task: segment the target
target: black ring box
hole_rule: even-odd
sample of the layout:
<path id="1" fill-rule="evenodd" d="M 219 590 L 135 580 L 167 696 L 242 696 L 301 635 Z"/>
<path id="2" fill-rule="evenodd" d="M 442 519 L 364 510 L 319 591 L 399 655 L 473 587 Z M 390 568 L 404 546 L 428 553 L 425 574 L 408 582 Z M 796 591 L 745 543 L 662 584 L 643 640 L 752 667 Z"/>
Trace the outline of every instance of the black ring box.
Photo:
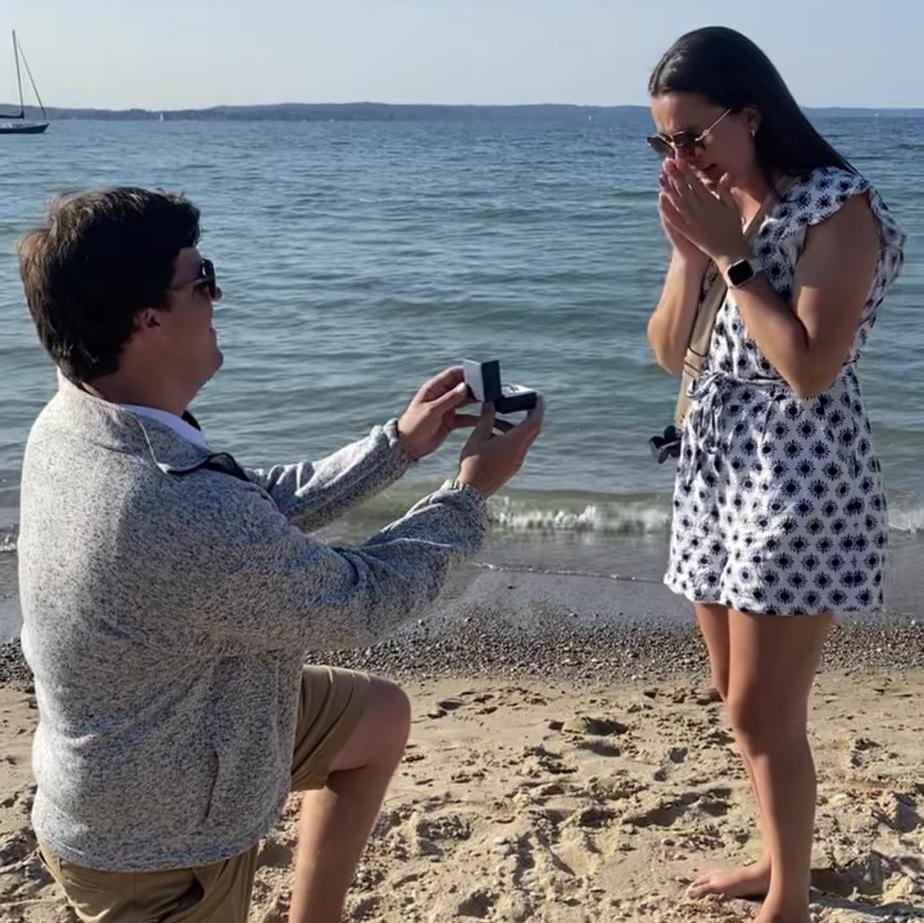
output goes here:
<path id="1" fill-rule="evenodd" d="M 535 391 L 516 385 L 502 386 L 499 360 L 480 362 L 473 360 L 464 360 L 463 365 L 465 381 L 475 401 L 492 403 L 497 413 L 506 414 L 531 410 L 536 406 L 537 396 Z"/>

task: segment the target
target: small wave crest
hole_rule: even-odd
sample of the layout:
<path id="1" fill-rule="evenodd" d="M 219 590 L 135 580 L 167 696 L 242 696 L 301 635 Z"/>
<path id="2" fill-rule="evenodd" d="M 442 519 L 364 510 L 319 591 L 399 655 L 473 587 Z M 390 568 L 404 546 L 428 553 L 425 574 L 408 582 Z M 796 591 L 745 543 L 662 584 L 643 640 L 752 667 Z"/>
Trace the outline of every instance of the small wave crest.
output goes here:
<path id="1" fill-rule="evenodd" d="M 527 536 L 574 534 L 628 536 L 647 536 L 668 534 L 671 523 L 671 510 L 668 501 L 654 497 L 615 500 L 599 499 L 577 502 L 572 498 L 541 498 L 504 495 L 490 499 L 488 511 L 490 524 L 499 530 Z M 889 512 L 889 528 L 896 532 L 913 535 L 924 535 L 924 507 L 913 505 L 905 507 L 891 502 Z M 0 555 L 16 553 L 18 545 L 18 525 L 0 526 Z M 388 521 L 399 518 L 407 509 L 400 503 L 383 510 L 375 510 L 373 528 L 380 528 Z M 357 534 L 348 538 L 358 541 L 363 539 Z"/>
<path id="2" fill-rule="evenodd" d="M 617 502 L 600 501 L 583 504 L 543 504 L 511 497 L 501 497 L 491 501 L 489 508 L 489 519 L 493 525 L 515 532 L 529 533 L 564 532 L 630 535 L 647 535 L 667 532 L 670 522 L 670 508 L 653 500 L 645 500 Z"/>
<path id="3" fill-rule="evenodd" d="M 14 525 L 9 527 L 0 527 L 0 554 L 9 553 L 14 553 L 17 548 L 18 528 Z"/>
<path id="4" fill-rule="evenodd" d="M 906 509 L 897 509 L 892 507 L 889 513 L 889 524 L 891 529 L 905 533 L 919 534 L 924 533 L 924 507 L 914 507 Z"/>
<path id="5" fill-rule="evenodd" d="M 580 504 L 564 499 L 558 502 L 553 498 L 503 496 L 493 498 L 489 505 L 489 520 L 494 527 L 516 533 L 540 535 L 544 533 L 584 533 L 606 535 L 645 536 L 669 533 L 671 524 L 671 510 L 667 501 L 653 497 L 612 500 L 596 499 Z M 889 511 L 889 526 L 895 532 L 919 535 L 924 534 L 924 507 L 892 502 Z"/>

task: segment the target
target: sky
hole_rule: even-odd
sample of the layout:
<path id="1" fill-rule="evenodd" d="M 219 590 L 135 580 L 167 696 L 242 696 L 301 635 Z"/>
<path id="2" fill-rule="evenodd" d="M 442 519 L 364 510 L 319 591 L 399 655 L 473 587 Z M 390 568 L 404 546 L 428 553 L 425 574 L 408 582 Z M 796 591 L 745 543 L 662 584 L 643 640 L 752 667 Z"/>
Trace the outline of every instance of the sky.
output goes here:
<path id="1" fill-rule="evenodd" d="M 662 53 L 685 31 L 705 25 L 728 25 L 745 33 L 768 53 L 803 106 L 924 107 L 921 48 L 924 44 L 924 0 L 699 0 L 281 0 L 2 0 L 0 7 L 0 102 L 15 101 L 17 92 L 9 29 L 16 28 L 45 104 L 50 106 L 166 109 L 231 104 L 374 101 L 396 103 L 493 104 L 564 103 L 599 105 L 646 104 L 646 78 Z"/>

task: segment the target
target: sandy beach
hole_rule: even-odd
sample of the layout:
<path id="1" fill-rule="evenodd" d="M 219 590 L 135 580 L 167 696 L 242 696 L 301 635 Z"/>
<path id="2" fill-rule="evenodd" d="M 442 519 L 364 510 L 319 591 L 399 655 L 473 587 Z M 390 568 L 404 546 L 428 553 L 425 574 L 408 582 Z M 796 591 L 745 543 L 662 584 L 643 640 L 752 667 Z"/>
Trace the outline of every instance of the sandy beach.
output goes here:
<path id="1" fill-rule="evenodd" d="M 369 650 L 318 657 L 400 677 L 411 696 L 415 714 L 410 744 L 348 898 L 348 919 L 367 921 L 665 921 L 727 923 L 751 919 L 756 903 L 684 900 L 684 887 L 703 870 L 749 861 L 758 845 L 748 787 L 719 703 L 707 686 L 702 649 L 689 624 L 634 621 L 626 610 L 618 624 L 594 608 L 594 585 L 581 577 L 581 609 L 561 605 L 569 580 L 486 571 L 455 595 L 450 587 L 437 615 L 411 624 L 394 639 Z M 811 723 L 820 780 L 812 912 L 823 923 L 924 921 L 924 778 L 921 767 L 924 715 L 918 705 L 924 693 L 924 633 L 914 624 L 846 626 L 836 630 L 814 690 Z M 47 923 L 74 920 L 36 857 L 28 816 L 33 793 L 28 750 L 36 716 L 34 695 L 13 646 L 0 657 L 0 740 L 0 922 Z M 263 844 L 251 918 L 254 923 L 285 923 L 298 802 L 292 798 L 280 823 Z M 514 589 L 500 608 L 487 605 L 509 586 Z M 622 605 L 638 603 L 630 591 Z"/>

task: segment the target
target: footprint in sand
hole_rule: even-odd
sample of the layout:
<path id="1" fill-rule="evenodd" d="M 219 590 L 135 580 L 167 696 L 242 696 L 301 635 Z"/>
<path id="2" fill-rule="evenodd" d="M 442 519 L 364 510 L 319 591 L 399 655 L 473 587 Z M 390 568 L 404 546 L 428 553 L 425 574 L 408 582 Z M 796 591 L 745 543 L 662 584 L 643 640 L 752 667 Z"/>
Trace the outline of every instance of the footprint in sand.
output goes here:
<path id="1" fill-rule="evenodd" d="M 10 907 L 20 901 L 28 905 L 47 887 L 52 884 L 52 879 L 47 869 L 39 857 L 34 848 L 22 857 L 11 862 L 3 864 L 3 872 L 0 876 L 0 907 L 7 903 Z M 0 922 L 13 921 L 14 917 L 6 917 L 0 910 Z M 76 923 L 76 918 L 69 915 L 68 919 Z M 16 920 L 25 919 L 17 916 Z"/>
<path id="2" fill-rule="evenodd" d="M 874 817 L 882 823 L 899 833 L 911 833 L 924 825 L 916 800 L 912 795 L 887 791 L 878 802 L 878 809 L 874 811 Z"/>
<path id="3" fill-rule="evenodd" d="M 879 749 L 881 745 L 870 738 L 862 737 L 856 737 L 850 743 L 850 750 L 848 760 L 850 768 L 861 769 L 865 767 L 869 761 L 871 752 Z"/>
<path id="4" fill-rule="evenodd" d="M 507 923 L 519 923 L 533 918 L 534 910 L 533 904 L 525 894 L 515 893 L 504 894 L 498 907 L 499 917 Z"/>
<path id="5" fill-rule="evenodd" d="M 616 813 L 612 810 L 598 805 L 594 805 L 582 809 L 574 815 L 574 823 L 585 829 L 598 830 L 610 826 L 615 819 Z"/>
<path id="6" fill-rule="evenodd" d="M 653 779 L 658 782 L 665 782 L 677 766 L 685 762 L 688 751 L 686 747 L 673 747 L 667 753 L 662 761 L 661 765 L 653 774 Z"/>
<path id="7" fill-rule="evenodd" d="M 290 899 L 287 894 L 276 897 L 271 906 L 263 912 L 263 915 L 259 919 L 259 923 L 284 923 L 288 920 L 290 905 Z"/>
<path id="8" fill-rule="evenodd" d="M 582 733 L 597 736 L 616 736 L 624 734 L 630 730 L 629 726 L 613 719 L 585 716 L 578 716 L 573 727 L 569 726 L 568 730 L 576 730 Z"/>
<path id="9" fill-rule="evenodd" d="M 902 861 L 873 850 L 844 865 L 833 864 L 825 867 L 812 869 L 811 878 L 812 886 L 827 893 L 849 898 L 856 893 L 871 897 L 883 896 L 886 881 L 895 873 L 902 874 L 904 870 Z"/>
<path id="10" fill-rule="evenodd" d="M 453 710 L 462 706 L 479 705 L 484 706 L 476 710 L 475 714 L 484 715 L 488 715 L 493 713 L 498 710 L 498 705 L 494 704 L 489 704 L 496 698 L 495 694 L 489 692 L 477 693 L 473 690 L 467 690 L 460 693 L 456 698 L 448 700 L 450 707 L 446 708 L 446 701 L 438 704 L 445 710 Z M 463 699 L 469 700 L 464 702 L 458 701 Z"/>
<path id="11" fill-rule="evenodd" d="M 721 704 L 722 700 L 718 691 L 712 687 L 693 690 L 693 700 L 696 705 L 705 706 L 716 704 Z"/>
<path id="12" fill-rule="evenodd" d="M 22 861 L 32 854 L 36 847 L 36 840 L 31 827 L 15 832 L 3 841 L 0 847 L 0 867 L 10 866 Z"/>
<path id="13" fill-rule="evenodd" d="M 437 702 L 437 708 L 448 712 L 450 711 L 454 711 L 466 704 L 459 698 L 447 698 Z"/>
<path id="14" fill-rule="evenodd" d="M 623 816 L 623 823 L 644 828 L 652 826 L 669 827 L 686 814 L 695 806 L 698 811 L 714 818 L 724 816 L 728 813 L 731 790 L 727 788 L 713 788 L 704 793 L 684 792 L 676 801 L 659 804 L 647 810 L 631 811 Z"/>
<path id="15" fill-rule="evenodd" d="M 353 907 L 350 915 L 350 919 L 359 920 L 364 920 L 381 919 L 379 912 L 381 901 L 379 897 L 374 895 L 366 895 L 359 899 Z"/>
<path id="16" fill-rule="evenodd" d="M 723 746 L 727 746 L 734 743 L 734 737 L 722 728 L 714 728 L 706 733 L 700 738 L 703 743 L 712 745 Z"/>
<path id="17" fill-rule="evenodd" d="M 576 772 L 577 768 L 564 762 L 562 755 L 548 750 L 538 744 L 538 746 L 528 747 L 523 751 L 523 759 L 527 761 L 525 773 L 533 776 L 543 773 L 549 773 L 554 775 L 571 774 Z"/>
<path id="18" fill-rule="evenodd" d="M 731 794 L 731 789 L 727 788 L 715 788 L 707 791 L 698 802 L 697 806 L 700 811 L 711 817 L 723 817 L 727 815 L 730 809 L 729 801 Z"/>
<path id="19" fill-rule="evenodd" d="M 256 867 L 287 868 L 292 867 L 294 856 L 293 844 L 266 840 L 259 852 Z"/>
<path id="20" fill-rule="evenodd" d="M 496 902 L 496 896 L 484 889 L 476 889 L 469 894 L 457 905 L 456 912 L 459 916 L 481 919 L 487 918 Z"/>
<path id="21" fill-rule="evenodd" d="M 609 757 L 615 757 L 620 756 L 622 751 L 614 745 L 604 740 L 595 740 L 591 739 L 578 742 L 576 748 L 588 751 L 600 756 Z"/>
<path id="22" fill-rule="evenodd" d="M 353 887 L 361 892 L 371 890 L 379 885 L 384 881 L 386 874 L 382 868 L 375 864 L 367 860 L 362 862 L 358 867 L 354 876 Z M 417 876 L 413 875 L 409 875 L 395 883 L 395 887 L 401 886 L 406 880 L 414 880 Z"/>
<path id="23" fill-rule="evenodd" d="M 689 806 L 680 801 L 664 804 L 660 804 L 647 810 L 627 812 L 623 817 L 623 824 L 643 828 L 654 826 L 663 827 L 670 827 L 689 810 Z"/>
<path id="24" fill-rule="evenodd" d="M 472 831 L 470 822 L 463 816 L 456 814 L 446 814 L 441 816 L 421 818 L 415 824 L 415 834 L 419 837 L 423 837 L 432 841 L 444 841 L 448 840 L 459 841 L 470 839 Z"/>
<path id="25" fill-rule="evenodd" d="M 412 817 L 414 812 L 413 808 L 407 805 L 403 805 L 390 810 L 385 810 L 380 813 L 375 825 L 373 838 L 379 840 L 383 839 L 394 830 L 398 828 Z"/>
<path id="26" fill-rule="evenodd" d="M 470 771 L 460 770 L 454 773 L 450 777 L 450 781 L 456 784 L 467 784 L 472 782 L 485 780 L 486 772 L 480 769 Z"/>

